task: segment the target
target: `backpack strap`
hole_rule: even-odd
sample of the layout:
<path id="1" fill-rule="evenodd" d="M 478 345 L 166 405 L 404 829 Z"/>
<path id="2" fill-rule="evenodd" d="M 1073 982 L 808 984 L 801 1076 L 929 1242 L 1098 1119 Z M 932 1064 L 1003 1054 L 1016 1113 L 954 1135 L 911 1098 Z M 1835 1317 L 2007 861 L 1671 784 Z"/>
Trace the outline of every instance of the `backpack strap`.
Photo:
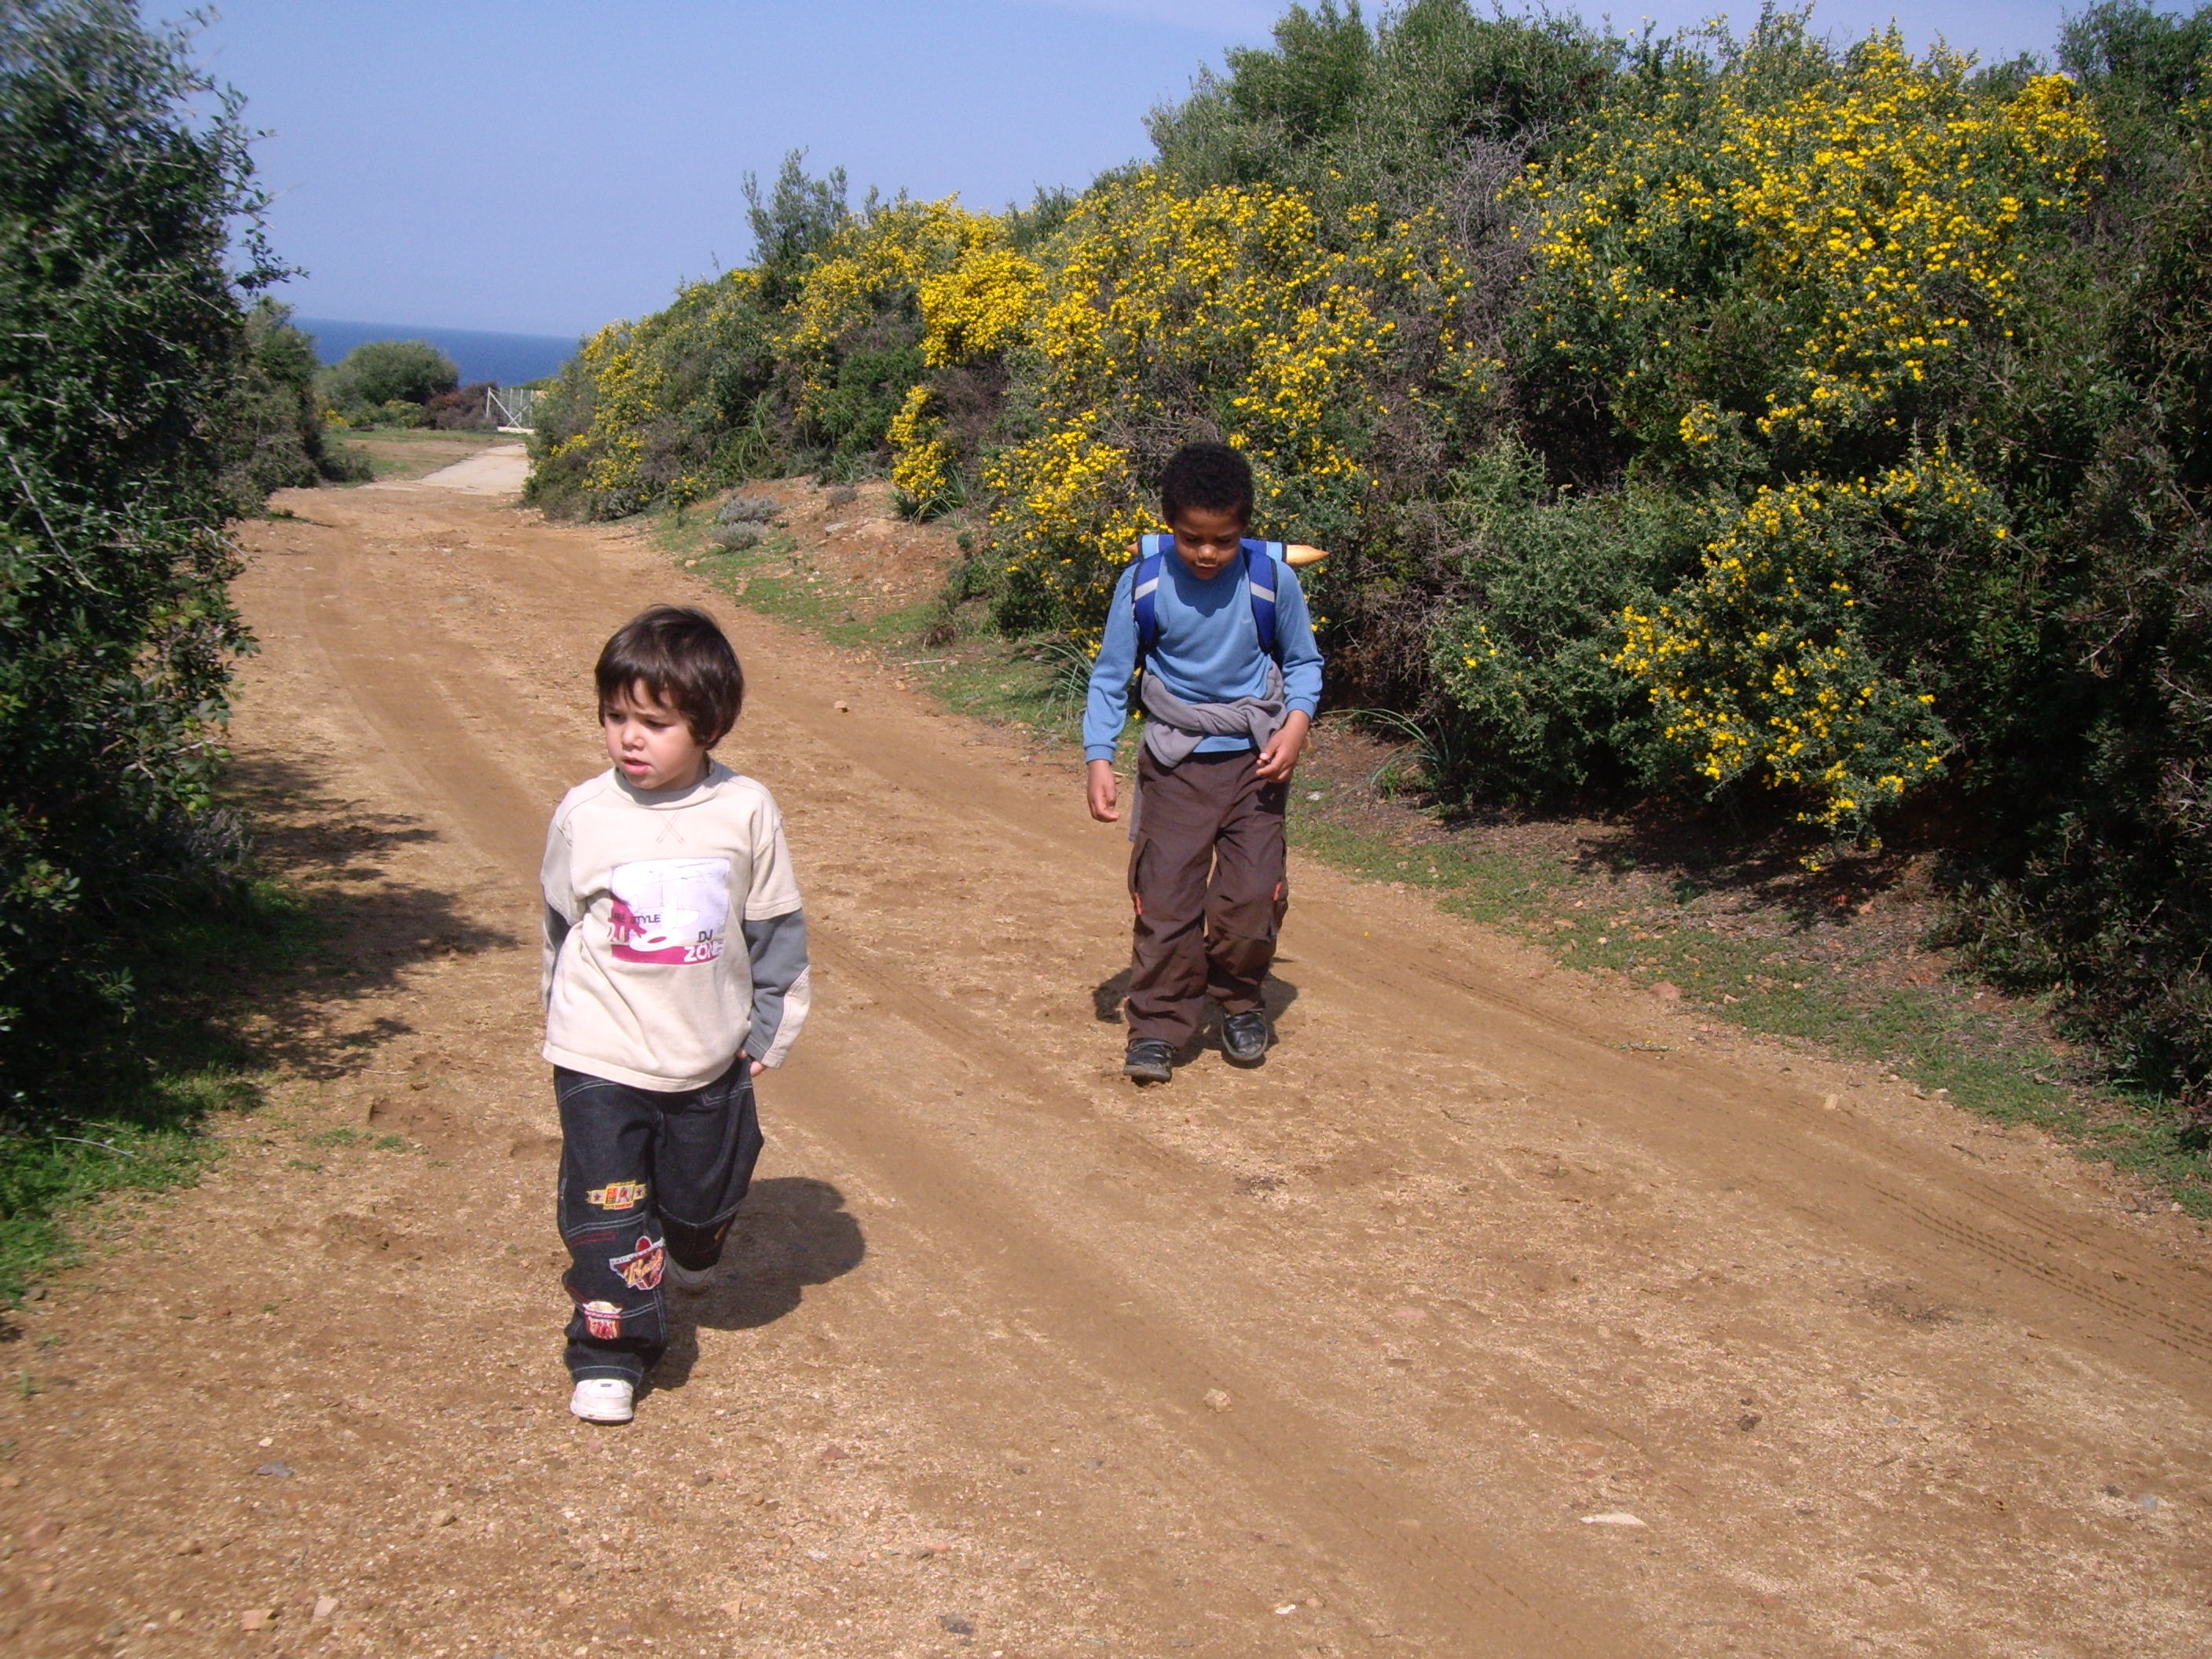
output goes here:
<path id="1" fill-rule="evenodd" d="M 1165 556 L 1171 545 L 1172 537 L 1148 534 L 1140 539 L 1140 550 L 1132 591 L 1137 632 L 1137 665 L 1140 670 L 1158 645 L 1160 635 L 1156 600 Z"/>
<path id="2" fill-rule="evenodd" d="M 1245 578 L 1259 641 L 1265 654 L 1280 662 L 1277 611 L 1277 570 L 1285 556 L 1283 544 L 1246 539 L 1243 544 Z"/>
<path id="3" fill-rule="evenodd" d="M 1285 544 L 1248 539 L 1242 542 L 1243 573 L 1261 647 L 1269 658 L 1280 661 L 1277 609 L 1277 568 L 1285 559 Z M 1137 635 L 1137 654 L 1139 669 L 1157 647 L 1160 634 L 1156 599 L 1166 556 L 1172 550 L 1172 535 L 1142 536 L 1132 592 Z"/>

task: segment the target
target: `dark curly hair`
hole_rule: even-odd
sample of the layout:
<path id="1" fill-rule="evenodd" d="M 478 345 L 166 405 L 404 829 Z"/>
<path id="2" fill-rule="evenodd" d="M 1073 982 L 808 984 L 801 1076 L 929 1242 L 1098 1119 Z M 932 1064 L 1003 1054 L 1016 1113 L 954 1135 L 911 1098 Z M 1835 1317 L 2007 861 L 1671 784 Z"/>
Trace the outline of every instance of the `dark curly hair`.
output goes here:
<path id="1" fill-rule="evenodd" d="M 595 683 L 602 712 L 630 698 L 640 684 L 657 700 L 680 712 L 695 741 L 709 749 L 726 737 L 740 714 L 744 695 L 744 672 L 732 646 L 714 619 L 699 609 L 659 605 L 639 614 L 609 639 L 596 664 Z"/>
<path id="2" fill-rule="evenodd" d="M 1159 485 L 1163 518 L 1170 524 L 1185 507 L 1240 514 L 1249 523 L 1255 503 L 1253 472 L 1244 456 L 1231 446 L 1217 442 L 1194 442 L 1184 445 L 1171 456 L 1162 473 Z"/>

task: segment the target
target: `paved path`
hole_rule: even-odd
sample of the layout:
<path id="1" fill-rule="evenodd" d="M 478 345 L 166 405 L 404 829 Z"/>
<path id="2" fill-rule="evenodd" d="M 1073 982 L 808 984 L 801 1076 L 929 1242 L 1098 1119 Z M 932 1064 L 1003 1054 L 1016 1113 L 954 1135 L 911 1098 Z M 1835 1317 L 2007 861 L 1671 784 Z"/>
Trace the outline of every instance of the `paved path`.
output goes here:
<path id="1" fill-rule="evenodd" d="M 528 476 L 529 464 L 526 446 L 519 444 L 494 444 L 474 455 L 415 480 L 390 482 L 368 487 L 382 489 L 415 490 L 436 489 L 476 495 L 511 497 L 520 492 Z"/>

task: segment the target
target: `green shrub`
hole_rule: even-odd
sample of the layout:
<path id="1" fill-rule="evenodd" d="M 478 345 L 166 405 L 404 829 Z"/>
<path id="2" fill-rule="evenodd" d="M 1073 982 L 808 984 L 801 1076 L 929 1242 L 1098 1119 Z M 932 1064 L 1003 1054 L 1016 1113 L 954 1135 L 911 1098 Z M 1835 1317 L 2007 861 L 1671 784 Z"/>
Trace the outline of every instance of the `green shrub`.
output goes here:
<path id="1" fill-rule="evenodd" d="M 234 99 L 213 99 L 179 36 L 148 34 L 128 6 L 100 0 L 17 0 L 0 15 L 0 1114 L 17 1124 L 58 1111 L 88 1083 L 133 1069 L 134 946 L 159 910 L 219 905 L 219 874 L 237 848 L 237 830 L 213 802 L 229 663 L 247 641 L 226 588 L 237 561 L 226 535 L 225 433 L 241 425 L 232 402 L 257 351 L 265 386 L 297 350 L 270 313 L 249 336 L 239 295 L 276 276 L 253 228 L 260 203 Z M 242 276 L 227 269 L 241 221 Z"/>
<path id="2" fill-rule="evenodd" d="M 458 389 L 458 368 L 449 356 L 428 342 L 418 340 L 368 341 L 352 349 L 341 362 L 322 373 L 319 388 L 326 404 L 349 425 L 422 425 L 429 422 L 427 407 L 433 400 Z"/>
<path id="3" fill-rule="evenodd" d="M 762 304 L 769 309 L 780 309 L 799 297 L 809 265 L 849 219 L 846 173 L 839 167 L 817 180 L 804 172 L 805 150 L 787 152 L 772 189 L 763 199 L 757 176 L 748 171 L 743 181 L 748 208 L 748 225 L 754 240 L 756 264 L 763 281 Z"/>
<path id="4" fill-rule="evenodd" d="M 786 457 L 790 421 L 776 398 L 777 344 L 786 323 L 764 298 L 763 278 L 754 271 L 738 271 L 684 288 L 671 307 L 639 323 L 612 325 L 591 338 L 538 398 L 531 447 L 534 464 L 526 498 L 557 517 L 612 518 L 659 502 L 689 503 L 724 485 L 777 472 Z"/>
<path id="5" fill-rule="evenodd" d="M 1162 167 L 1188 190 L 1272 182 L 1311 196 L 1334 221 L 1348 207 L 1369 203 L 1400 217 L 1445 200 L 1455 211 L 1480 210 L 1499 181 L 1492 164 L 1500 145 L 1516 164 L 1524 147 L 1538 149 L 1606 95 L 1622 44 L 1570 16 L 1480 15 L 1461 0 L 1417 0 L 1369 24 L 1357 8 L 1327 0 L 1314 8 L 1293 4 L 1276 25 L 1271 46 L 1231 49 L 1226 76 L 1202 72 L 1188 100 L 1156 112 L 1149 125 Z"/>
<path id="6" fill-rule="evenodd" d="M 2170 167 L 2172 192 L 2148 195 L 2141 218 L 2125 222 L 2131 277 L 2067 331 L 2072 380 L 2098 394 L 2079 440 L 2083 459 L 2069 490 L 2053 490 L 2034 606 L 2008 653 L 2008 719 L 1987 760 L 1990 844 L 1960 860 L 1964 883 L 1953 933 L 1991 972 L 2019 983 L 2058 988 L 2077 1030 L 2121 1054 L 2144 1082 L 2180 1090 L 2202 1118 L 2212 1103 L 2212 161 L 2185 98 L 2168 109 L 2162 156 L 2139 155 L 2118 183 L 2132 192 Z M 2140 59 L 2168 68 L 2142 15 L 2108 9 L 2087 25 L 2118 27 Z M 2198 78 L 2180 82 L 2185 94 L 2202 85 L 2209 16 L 2155 22 L 2167 45 L 2194 43 Z M 2118 100 L 2140 131 L 2153 130 L 2138 84 Z M 2094 50 L 2089 61 L 2108 64 L 2121 54 Z"/>
<path id="7" fill-rule="evenodd" d="M 265 297 L 258 300 L 246 319 L 239 381 L 222 423 L 226 495 L 235 515 L 258 512 L 270 493 L 278 489 L 312 486 L 322 481 L 350 482 L 368 476 L 365 465 L 325 442 L 322 404 L 315 388 L 317 365 L 313 340 L 290 323 L 290 308 Z"/>
<path id="8" fill-rule="evenodd" d="M 1611 662 L 1619 644 L 1618 617 L 1626 610 L 1647 605 L 1696 544 L 1697 516 L 1654 492 L 1548 498 L 1540 458 L 1509 436 L 1456 475 L 1441 507 L 1453 601 L 1437 615 L 1426 636 L 1440 692 L 1438 721 L 1449 731 L 1459 775 L 1437 781 L 1483 799 L 1551 804 L 1629 783 L 1651 784 L 1674 771 L 1653 726 L 1647 696 Z"/>
<path id="9" fill-rule="evenodd" d="M 879 344 L 855 344 L 842 353 L 830 384 L 814 402 L 812 415 L 802 430 L 830 454 L 832 465 L 841 458 L 878 455 L 885 449 L 888 432 L 909 387 L 919 379 L 923 368 L 917 327 L 911 330 L 885 330 L 892 337 Z"/>

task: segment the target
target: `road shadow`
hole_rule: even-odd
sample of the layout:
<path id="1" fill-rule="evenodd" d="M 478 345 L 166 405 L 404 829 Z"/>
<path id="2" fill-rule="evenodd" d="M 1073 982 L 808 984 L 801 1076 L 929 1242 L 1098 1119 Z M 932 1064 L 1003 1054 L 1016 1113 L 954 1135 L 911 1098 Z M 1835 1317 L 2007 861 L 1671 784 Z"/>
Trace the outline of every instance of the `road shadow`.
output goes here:
<path id="1" fill-rule="evenodd" d="M 1121 1024 L 1131 978 L 1131 970 L 1126 968 L 1091 988 L 1093 1017 L 1101 1024 Z M 1272 1025 L 1297 1000 L 1300 993 L 1294 983 L 1272 974 L 1262 986 L 1262 1003 Z M 1209 1001 L 1206 1026 L 1183 1062 L 1200 1051 L 1220 1049 L 1218 1011 Z"/>
<path id="2" fill-rule="evenodd" d="M 1677 904 L 1716 898 L 1780 916 L 1802 931 L 1853 910 L 1871 897 L 1911 888 L 1913 873 L 1923 865 L 1929 843 L 1922 837 L 1897 833 L 1880 849 L 1808 860 L 1806 836 L 1799 825 L 1747 827 L 1719 811 L 1655 806 L 1609 822 L 1583 826 L 1576 835 L 1572 868 L 1616 880 L 1639 874 L 1663 880 Z"/>
<path id="3" fill-rule="evenodd" d="M 797 1310 L 808 1286 L 827 1283 L 857 1268 L 866 1256 L 866 1242 L 857 1218 L 845 1209 L 843 1194 L 832 1184 L 808 1176 L 781 1176 L 755 1181 L 729 1237 L 714 1285 L 700 1297 L 666 1291 L 672 1326 L 670 1347 L 652 1376 L 655 1388 L 683 1387 L 698 1358 L 698 1329 L 749 1330 L 766 1326 Z"/>
<path id="4" fill-rule="evenodd" d="M 1100 1023 L 1118 1024 L 1122 1021 L 1124 1006 L 1132 977 L 1132 969 L 1125 969 L 1092 988 L 1094 1016 Z"/>
<path id="5" fill-rule="evenodd" d="M 289 945 L 213 992 L 209 1012 L 226 1023 L 245 1062 L 326 1081 L 362 1069 L 386 1043 L 411 1031 L 405 1021 L 385 1016 L 363 1020 L 352 1014 L 353 1005 L 400 989 L 411 970 L 429 961 L 514 946 L 514 933 L 473 921 L 464 896 L 393 876 L 391 866 L 397 854 L 440 839 L 439 831 L 416 817 L 337 793 L 313 766 L 293 758 L 250 754 L 234 760 L 225 774 L 225 794 L 249 823 L 254 870 L 282 884 L 301 909 Z"/>
<path id="6" fill-rule="evenodd" d="M 1478 863 L 1492 853 L 1540 866 L 1556 855 L 1573 872 L 1616 883 L 1644 877 L 1664 884 L 1678 904 L 1705 901 L 1802 930 L 1855 913 L 1870 900 L 1924 900 L 1947 853 L 1987 844 L 1990 815 L 1961 791 L 1940 782 L 1916 790 L 1887 825 L 1879 848 L 1833 848 L 1824 834 L 1797 820 L 1787 794 L 1708 804 L 1658 794 L 1637 799 L 1626 779 L 1613 779 L 1542 811 L 1407 782 L 1384 788 L 1379 781 L 1414 746 L 1358 730 L 1349 719 L 1331 719 L 1304 768 L 1331 799 L 1330 816 L 1401 853 L 1448 848 Z M 1379 860 L 1364 873 L 1388 879 L 1391 872 Z"/>

